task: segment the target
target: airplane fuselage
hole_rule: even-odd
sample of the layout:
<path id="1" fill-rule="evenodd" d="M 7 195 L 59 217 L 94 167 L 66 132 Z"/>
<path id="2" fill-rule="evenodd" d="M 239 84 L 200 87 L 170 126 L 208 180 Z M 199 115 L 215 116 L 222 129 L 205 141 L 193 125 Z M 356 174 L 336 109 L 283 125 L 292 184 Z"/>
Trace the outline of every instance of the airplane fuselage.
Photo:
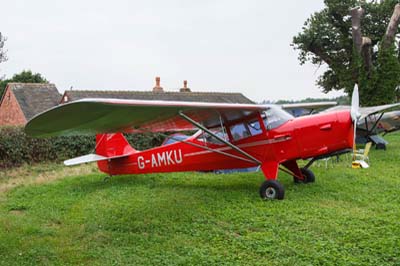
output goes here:
<path id="1" fill-rule="evenodd" d="M 106 136 L 113 143 L 109 146 L 132 153 L 128 156 L 111 160 L 97 162 L 100 170 L 111 175 L 188 171 L 207 171 L 219 169 L 244 168 L 255 166 L 260 164 L 261 168 L 267 179 L 276 179 L 278 166 L 282 164 L 294 173 L 300 173 L 295 160 L 311 158 L 353 147 L 353 127 L 349 111 L 336 112 L 296 118 L 292 119 L 273 129 L 268 129 L 268 121 L 263 120 L 261 112 L 254 118 L 260 127 L 255 130 L 247 130 L 251 134 L 236 138 L 232 135 L 236 125 L 247 121 L 236 121 L 236 123 L 225 127 L 226 138 L 233 144 L 259 161 L 255 162 L 223 143 L 216 141 L 209 141 L 201 134 L 195 134 L 182 142 L 178 142 L 142 151 L 131 150 L 126 145 L 118 144 L 120 136 L 116 134 Z M 110 157 L 115 150 L 111 151 L 100 147 L 97 153 Z"/>

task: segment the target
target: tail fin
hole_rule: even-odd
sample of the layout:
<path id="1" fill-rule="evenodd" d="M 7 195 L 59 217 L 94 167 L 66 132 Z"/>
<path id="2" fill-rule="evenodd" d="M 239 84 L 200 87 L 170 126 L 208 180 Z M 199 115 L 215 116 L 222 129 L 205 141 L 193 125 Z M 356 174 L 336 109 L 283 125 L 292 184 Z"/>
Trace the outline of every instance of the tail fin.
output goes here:
<path id="1" fill-rule="evenodd" d="M 130 145 L 123 135 L 122 133 L 114 133 L 110 134 L 97 134 L 96 137 L 96 154 L 99 155 L 107 157 L 121 156 L 130 154 L 136 152 L 136 150 L 130 146 Z"/>
<path id="2" fill-rule="evenodd" d="M 128 156 L 137 151 L 132 148 L 128 142 L 121 133 L 115 133 L 113 134 L 100 134 L 96 135 L 96 154 L 89 154 L 81 156 L 64 161 L 64 165 L 70 166 L 85 163 L 94 162 L 98 162 L 99 167 L 103 172 L 107 172 L 107 162 L 101 162 L 107 160 L 119 158 Z"/>

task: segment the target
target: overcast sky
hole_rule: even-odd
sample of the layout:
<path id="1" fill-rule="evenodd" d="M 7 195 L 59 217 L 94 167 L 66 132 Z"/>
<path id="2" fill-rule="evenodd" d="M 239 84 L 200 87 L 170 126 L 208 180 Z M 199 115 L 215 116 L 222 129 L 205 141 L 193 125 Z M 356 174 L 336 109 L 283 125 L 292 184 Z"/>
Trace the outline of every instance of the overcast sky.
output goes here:
<path id="1" fill-rule="evenodd" d="M 40 73 L 56 85 L 61 92 L 72 87 L 76 89 L 149 90 L 153 87 L 155 76 L 161 76 L 161 85 L 167 90 L 176 90 L 182 86 L 182 81 L 186 78 L 192 91 L 242 92 L 254 101 L 286 99 L 302 99 L 308 97 L 326 97 L 314 83 L 323 70 L 311 65 L 299 66 L 297 54 L 290 45 L 293 36 L 299 32 L 305 20 L 314 12 L 323 8 L 323 0 L 294 1 L 218 0 L 189 1 L 181 0 L 158 1 L 128 0 L 101 1 L 97 0 L 44 0 L 28 1 L 14 0 L 2 2 L 0 21 L 0 30 L 8 39 L 5 45 L 10 60 L 0 65 L 0 73 L 9 77 L 25 68 Z M 341 93 L 327 94 L 333 98 Z"/>

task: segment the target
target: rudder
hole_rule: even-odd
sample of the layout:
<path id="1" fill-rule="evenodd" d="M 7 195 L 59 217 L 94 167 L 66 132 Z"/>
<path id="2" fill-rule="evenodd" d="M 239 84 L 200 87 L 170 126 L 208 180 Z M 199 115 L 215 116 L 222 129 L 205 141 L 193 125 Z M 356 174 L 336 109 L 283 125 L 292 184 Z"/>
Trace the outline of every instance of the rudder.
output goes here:
<path id="1" fill-rule="evenodd" d="M 110 134 L 97 134 L 96 137 L 96 154 L 101 155 L 107 157 L 121 156 L 129 154 L 136 152 L 136 150 L 131 146 L 123 135 L 122 133 L 112 133 Z"/>

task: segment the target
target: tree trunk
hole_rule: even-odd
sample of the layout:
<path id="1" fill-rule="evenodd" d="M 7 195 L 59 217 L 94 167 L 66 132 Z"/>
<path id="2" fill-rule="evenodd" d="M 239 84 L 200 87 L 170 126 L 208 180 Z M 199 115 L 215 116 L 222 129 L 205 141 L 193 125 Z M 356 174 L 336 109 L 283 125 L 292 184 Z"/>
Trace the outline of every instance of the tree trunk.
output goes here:
<path id="1" fill-rule="evenodd" d="M 360 7 L 356 7 L 351 9 L 352 25 L 352 32 L 353 42 L 358 52 L 361 53 L 362 45 L 363 40 L 361 30 L 361 19 L 365 12 L 363 8 Z"/>
<path id="2" fill-rule="evenodd" d="M 365 12 L 363 8 L 359 7 L 351 8 L 352 28 L 352 32 L 353 42 L 356 49 L 359 54 L 362 58 L 364 62 L 366 72 L 369 77 L 373 66 L 372 61 L 372 42 L 370 38 L 362 36 L 361 27 L 361 20 Z M 354 79 L 358 80 L 358 75 L 355 75 Z"/>
<path id="3" fill-rule="evenodd" d="M 399 40 L 398 47 L 398 58 L 400 62 L 400 42 Z"/>
<path id="4" fill-rule="evenodd" d="M 382 46 L 383 49 L 390 47 L 393 43 L 400 23 L 400 4 L 396 4 L 391 18 L 385 34 L 383 39 Z"/>
<path id="5" fill-rule="evenodd" d="M 372 43 L 371 39 L 367 37 L 363 37 L 361 55 L 364 61 L 365 69 L 367 73 L 367 75 L 369 78 L 372 71 L 373 66 L 372 57 Z"/>

